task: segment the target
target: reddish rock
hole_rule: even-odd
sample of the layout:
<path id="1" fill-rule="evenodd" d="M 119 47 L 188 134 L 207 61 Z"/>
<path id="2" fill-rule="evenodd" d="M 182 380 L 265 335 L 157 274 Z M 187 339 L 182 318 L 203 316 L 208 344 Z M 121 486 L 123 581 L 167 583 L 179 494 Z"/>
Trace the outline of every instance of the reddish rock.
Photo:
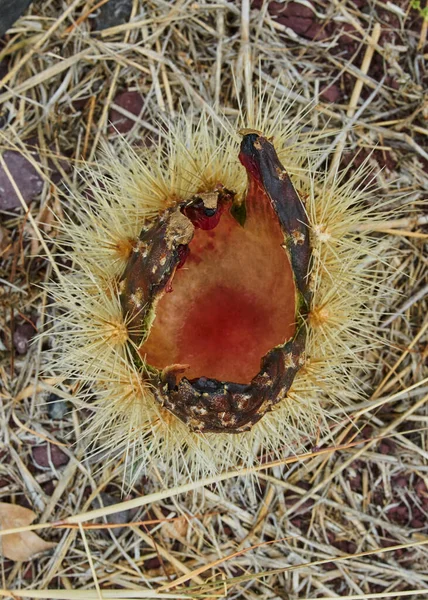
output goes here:
<path id="1" fill-rule="evenodd" d="M 357 30 L 349 23 L 344 23 L 341 28 L 342 33 L 341 34 L 338 41 L 340 45 L 354 44 L 359 38 Z"/>
<path id="2" fill-rule="evenodd" d="M 31 562 L 24 570 L 23 574 L 23 578 L 28 581 L 34 581 L 35 575 L 34 568 L 34 564 Z"/>
<path id="3" fill-rule="evenodd" d="M 293 30 L 298 35 L 313 40 L 319 40 L 325 37 L 322 27 L 317 21 L 314 13 L 309 7 L 296 2 L 283 3 L 274 1 L 269 4 L 269 13 L 281 24 Z"/>
<path id="4" fill-rule="evenodd" d="M 31 323 L 25 322 L 15 328 L 13 335 L 13 341 L 14 347 L 17 353 L 21 355 L 26 354 L 31 340 L 36 333 L 35 327 Z"/>
<path id="5" fill-rule="evenodd" d="M 332 542 L 332 545 L 343 552 L 347 554 L 353 554 L 357 551 L 357 547 L 356 543 L 350 540 L 338 540 Z"/>
<path id="6" fill-rule="evenodd" d="M 42 163 L 37 137 L 31 137 L 24 140 L 25 148 L 23 152 L 11 150 L 6 150 L 3 155 L 6 165 L 27 204 L 28 204 L 42 191 L 43 187 L 44 178 L 27 158 L 28 154 L 45 170 L 45 166 Z M 4 169 L 0 165 L 0 210 L 10 210 L 23 207 Z M 61 173 L 57 169 L 55 163 L 48 157 L 47 164 L 49 177 L 54 183 L 58 183 L 62 177 Z M 59 161 L 62 169 L 66 172 L 71 171 L 71 166 L 68 160 L 60 158 Z M 57 154 L 57 148 L 51 143 L 48 147 L 50 153 Z"/>
<path id="7" fill-rule="evenodd" d="M 144 568 L 146 571 L 150 571 L 154 570 L 156 571 L 163 565 L 158 557 L 154 557 L 145 561 L 144 562 Z"/>
<path id="8" fill-rule="evenodd" d="M 428 491 L 424 481 L 420 478 L 419 477 L 414 487 L 415 491 L 418 496 L 419 500 L 425 511 L 427 511 L 428 509 Z"/>
<path id="9" fill-rule="evenodd" d="M 392 440 L 386 439 L 385 439 L 380 442 L 379 447 L 379 451 L 381 454 L 390 455 L 394 455 L 395 453 L 396 448 L 395 444 Z"/>
<path id="10" fill-rule="evenodd" d="M 406 525 L 409 520 L 409 509 L 404 505 L 402 504 L 398 506 L 394 506 L 387 510 L 387 515 L 389 520 L 393 521 L 395 523 L 402 525 Z"/>
<path id="11" fill-rule="evenodd" d="M 69 462 L 69 457 L 57 446 L 53 444 L 45 444 L 33 447 L 32 452 L 33 461 L 37 467 L 51 469 L 51 462 L 55 468 L 65 465 Z"/>
<path id="12" fill-rule="evenodd" d="M 397 488 L 407 488 L 409 484 L 409 477 L 407 476 L 401 475 L 392 479 L 392 486 L 394 490 Z"/>
<path id="13" fill-rule="evenodd" d="M 23 154 L 16 151 L 6 150 L 3 155 L 4 160 L 8 169 L 21 193 L 25 201 L 28 203 L 43 190 L 43 180 L 41 176 Z M 11 210 L 22 206 L 20 200 L 13 187 L 13 186 L 4 169 L 0 165 L 0 210 Z"/>
<path id="14" fill-rule="evenodd" d="M 388 75 L 385 80 L 385 86 L 388 86 L 395 90 L 397 90 L 400 88 L 400 84 L 398 80 L 395 77 Z"/>
<path id="15" fill-rule="evenodd" d="M 424 519 L 416 517 L 411 520 L 410 524 L 412 528 L 421 529 L 427 526 L 427 522 L 426 518 Z"/>
<path id="16" fill-rule="evenodd" d="M 318 22 L 314 22 L 304 35 L 308 39 L 316 41 L 322 41 L 328 39 L 329 35 L 326 29 Z"/>
<path id="17" fill-rule="evenodd" d="M 135 91 L 124 91 L 116 96 L 113 103 L 138 117 L 143 109 L 143 98 L 139 92 Z M 135 123 L 133 120 L 123 115 L 113 107 L 110 112 L 110 121 L 111 123 L 110 132 L 118 131 L 120 133 L 126 133 L 131 130 Z"/>
<path id="18" fill-rule="evenodd" d="M 283 25 L 291 29 L 298 35 L 305 37 L 307 33 L 311 28 L 314 24 L 312 19 L 302 18 L 293 16 L 289 17 L 284 16 L 277 19 Z"/>
<path id="19" fill-rule="evenodd" d="M 274 16 L 279 16 L 294 17 L 302 19 L 307 19 L 314 20 L 314 13 L 309 7 L 304 5 L 297 2 L 289 2 L 287 3 L 274 1 L 269 3 L 269 13 Z"/>
<path id="20" fill-rule="evenodd" d="M 321 90 L 320 95 L 323 99 L 329 102 L 336 103 L 341 96 L 341 93 L 340 88 L 335 84 L 333 84 Z"/>
<path id="21" fill-rule="evenodd" d="M 371 503 L 375 506 L 383 506 L 385 502 L 384 503 L 385 497 L 383 491 L 384 490 L 377 490 L 372 493 L 371 498 Z"/>
<path id="22" fill-rule="evenodd" d="M 348 481 L 350 487 L 352 491 L 358 493 L 362 493 L 362 477 L 360 473 L 358 473 L 353 477 L 349 478 Z"/>
<path id="23" fill-rule="evenodd" d="M 48 496 L 52 496 L 56 488 L 54 480 L 49 480 L 51 481 L 48 481 L 41 486 L 43 490 Z"/>
<path id="24" fill-rule="evenodd" d="M 428 497 L 428 490 L 426 485 L 423 479 L 419 478 L 418 479 L 415 485 L 415 489 L 419 496 L 421 496 Z"/>

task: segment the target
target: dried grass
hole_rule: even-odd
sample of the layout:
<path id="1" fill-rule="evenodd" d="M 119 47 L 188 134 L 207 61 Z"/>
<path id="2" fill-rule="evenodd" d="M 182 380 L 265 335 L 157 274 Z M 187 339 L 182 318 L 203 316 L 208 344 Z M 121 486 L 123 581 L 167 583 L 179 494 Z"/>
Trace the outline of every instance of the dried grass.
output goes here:
<path id="1" fill-rule="evenodd" d="M 42 536 L 59 543 L 54 551 L 23 564 L 3 560 L 1 597 L 90 599 L 113 598 L 421 598 L 428 594 L 427 513 L 428 508 L 427 389 L 427 315 L 424 195 L 427 185 L 426 116 L 422 64 L 427 25 L 407 3 L 369 3 L 370 10 L 361 11 L 354 2 L 316 2 L 317 19 L 331 34 L 318 43 L 297 35 L 268 12 L 267 5 L 252 11 L 247 0 L 240 5 L 221 1 L 134 2 L 130 23 L 96 33 L 89 28 L 96 3 L 82 0 L 68 3 L 53 0 L 35 4 L 10 32 L 0 56 L 10 62 L 0 93 L 0 106 L 7 123 L 0 133 L 0 148 L 25 150 L 24 139 L 36 139 L 42 162 L 34 164 L 46 179 L 42 192 L 27 210 L 3 215 L 10 241 L 2 250 L 1 326 L 5 348 L 0 365 L 2 409 L 1 500 L 30 505 L 38 512 Z M 402 205 L 403 217 L 384 224 L 383 234 L 397 237 L 401 248 L 394 284 L 399 295 L 380 332 L 388 343 L 373 356 L 378 366 L 365 384 L 370 394 L 366 401 L 338 415 L 334 447 L 325 447 L 322 440 L 304 456 L 265 464 L 257 473 L 256 485 L 248 487 L 245 470 L 191 483 L 185 488 L 166 488 L 161 479 L 142 479 L 130 493 L 132 501 L 91 511 L 103 491 L 120 500 L 121 466 L 86 459 L 81 442 L 82 413 L 71 411 L 57 422 L 48 417 L 46 400 L 53 391 L 66 400 L 76 391 L 54 373 L 39 377 L 46 358 L 41 342 L 22 356 L 15 355 L 11 336 L 20 316 L 38 315 L 37 329 L 45 327 L 47 299 L 39 284 L 50 279 L 56 263 L 39 258 L 45 243 L 38 229 L 56 238 L 50 213 L 62 214 L 57 189 L 50 183 L 53 165 L 63 176 L 63 182 L 72 186 L 74 175 L 66 166 L 94 160 L 102 138 L 115 135 L 107 126 L 117 92 L 126 88 L 140 91 L 145 106 L 138 118 L 122 110 L 136 125 L 126 136 L 132 144 L 159 133 L 158 118 L 195 105 L 215 112 L 216 103 L 232 115 L 237 111 L 236 89 L 249 101 L 251 81 L 271 82 L 279 77 L 278 96 L 289 90 L 297 106 L 314 102 L 310 126 L 328 133 L 337 158 L 330 165 L 333 174 L 343 149 L 349 154 L 374 150 L 370 159 L 384 204 Z M 70 461 L 64 466 L 35 467 L 33 448 L 48 441 L 62 450 Z M 320 90 L 335 83 L 343 88 L 342 103 L 324 103 Z M 95 530 L 92 519 L 109 516 L 110 524 L 129 509 L 126 526 L 120 532 L 100 522 Z M 340 46 L 341 30 L 346 29 L 356 46 Z"/>

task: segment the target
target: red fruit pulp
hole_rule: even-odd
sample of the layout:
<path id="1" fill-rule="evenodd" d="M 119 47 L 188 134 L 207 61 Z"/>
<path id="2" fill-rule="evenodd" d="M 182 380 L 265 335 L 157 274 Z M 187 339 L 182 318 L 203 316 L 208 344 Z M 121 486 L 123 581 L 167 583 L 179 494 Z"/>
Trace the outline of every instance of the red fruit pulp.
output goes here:
<path id="1" fill-rule="evenodd" d="M 209 231 L 197 229 L 189 246 L 190 253 L 183 267 L 176 271 L 172 284 L 172 292 L 163 295 L 157 304 L 156 317 L 147 340 L 140 349 L 140 354 L 149 364 L 161 369 L 174 364 L 189 365 L 182 374 L 189 379 L 204 377 L 239 383 L 250 383 L 260 370 L 260 360 L 269 350 L 291 338 L 295 332 L 296 295 L 293 274 L 287 254 L 283 247 L 284 236 L 270 201 L 262 189 L 253 180 L 246 199 L 247 216 L 243 228 L 226 208 L 217 226 Z"/>

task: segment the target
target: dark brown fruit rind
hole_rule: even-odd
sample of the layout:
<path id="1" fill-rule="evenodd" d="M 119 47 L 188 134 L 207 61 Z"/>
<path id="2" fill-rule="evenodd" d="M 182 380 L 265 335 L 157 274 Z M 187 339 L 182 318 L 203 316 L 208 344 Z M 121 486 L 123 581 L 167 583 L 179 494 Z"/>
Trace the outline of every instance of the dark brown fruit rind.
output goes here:
<path id="1" fill-rule="evenodd" d="M 309 285 L 309 276 L 311 256 L 310 233 L 308 219 L 304 206 L 295 189 L 286 170 L 280 162 L 273 145 L 265 138 L 255 133 L 245 135 L 241 144 L 240 160 L 247 170 L 249 178 L 253 178 L 263 189 L 269 198 L 281 225 L 285 238 L 297 287 L 309 308 L 311 296 Z"/>
<path id="2" fill-rule="evenodd" d="M 173 372 L 163 372 L 155 382 L 155 396 L 168 410 L 188 425 L 191 431 L 223 433 L 238 433 L 248 431 L 276 404 L 285 397 L 298 371 L 305 362 L 304 354 L 306 333 L 303 326 L 293 339 L 282 346 L 274 348 L 263 357 L 259 374 L 247 385 L 219 381 L 215 379 L 200 378 L 190 381 L 183 377 L 178 383 Z"/>
<path id="3" fill-rule="evenodd" d="M 311 295 L 308 282 L 311 259 L 311 251 L 308 220 L 304 207 L 286 171 L 280 162 L 273 146 L 267 139 L 255 132 L 243 136 L 239 158 L 246 169 L 251 184 L 257 187 L 266 195 L 274 209 L 284 235 L 284 249 L 288 254 L 293 270 L 297 293 L 300 299 L 296 316 L 296 331 L 293 338 L 274 348 L 261 358 L 260 371 L 248 384 L 221 381 L 205 377 L 189 380 L 181 375 L 183 366 L 173 365 L 161 370 L 144 363 L 143 375 L 151 386 L 156 399 L 194 432 L 238 433 L 250 430 L 272 407 L 285 398 L 297 373 L 305 362 L 306 318 L 310 308 Z M 137 351 L 147 338 L 156 313 L 156 304 L 164 293 L 170 291 L 176 269 L 184 265 L 195 228 L 210 230 L 215 227 L 226 207 L 230 208 L 234 198 L 234 193 L 219 186 L 216 190 L 198 195 L 165 211 L 151 227 L 143 229 L 128 263 L 122 283 L 122 305 L 136 359 L 141 361 Z M 238 209 L 237 214 L 242 216 L 242 211 Z"/>
<path id="4" fill-rule="evenodd" d="M 210 229 L 216 225 L 226 204 L 233 200 L 233 193 L 221 189 L 196 195 L 188 201 L 180 203 L 167 210 L 149 227 L 143 228 L 130 256 L 121 285 L 121 303 L 130 338 L 136 345 L 141 345 L 147 337 L 155 314 L 156 303 L 164 293 L 172 291 L 172 282 L 176 269 L 183 266 L 189 251 L 189 245 L 193 237 L 195 228 Z"/>

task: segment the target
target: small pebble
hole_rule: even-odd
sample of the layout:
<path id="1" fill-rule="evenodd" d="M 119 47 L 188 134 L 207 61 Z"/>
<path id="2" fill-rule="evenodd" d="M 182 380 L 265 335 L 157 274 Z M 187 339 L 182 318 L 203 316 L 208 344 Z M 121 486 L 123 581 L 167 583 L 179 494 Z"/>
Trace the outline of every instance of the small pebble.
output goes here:
<path id="1" fill-rule="evenodd" d="M 115 98 L 113 103 L 118 106 L 135 115 L 135 116 L 139 116 L 143 107 L 143 99 L 140 93 L 136 91 L 125 91 L 118 94 Z M 112 108 L 110 112 L 109 119 L 111 123 L 110 133 L 116 131 L 123 134 L 129 132 L 135 124 L 135 121 L 127 117 L 114 108 Z"/>
<path id="2" fill-rule="evenodd" d="M 64 399 L 53 393 L 47 398 L 47 409 L 49 417 L 53 420 L 58 420 L 63 419 L 70 410 L 68 402 Z"/>
<path id="3" fill-rule="evenodd" d="M 131 522 L 138 509 L 130 509 L 105 516 L 104 522 L 124 524 Z M 115 505 L 123 500 L 105 492 L 101 492 L 92 502 L 92 505 L 95 509 Z M 117 536 L 121 534 L 125 528 L 123 527 L 115 527 L 110 530 Z M 110 537 L 107 529 L 102 530 L 105 537 Z"/>
<path id="4" fill-rule="evenodd" d="M 7 150 L 3 154 L 4 160 L 9 171 L 21 193 L 25 201 L 28 203 L 43 190 L 43 179 L 30 162 L 19 152 Z M 20 200 L 14 189 L 12 184 L 4 169 L 0 165 L 0 210 L 9 210 L 22 207 Z"/>
<path id="5" fill-rule="evenodd" d="M 51 463 L 57 468 L 66 465 L 69 461 L 69 457 L 57 446 L 53 444 L 45 444 L 33 447 L 32 452 L 32 456 L 36 467 L 43 468 L 51 468 Z"/>
<path id="6" fill-rule="evenodd" d="M 16 327 L 13 336 L 13 341 L 14 347 L 17 353 L 21 355 L 26 354 L 31 340 L 36 333 L 36 331 L 32 324 L 26 322 Z"/>
<path id="7" fill-rule="evenodd" d="M 132 0 L 110 0 L 101 7 L 98 14 L 95 19 L 95 30 L 101 30 L 123 24 L 128 22 L 132 11 Z"/>
<path id="8" fill-rule="evenodd" d="M 341 95 L 341 93 L 340 88 L 335 84 L 333 84 L 321 90 L 320 95 L 323 99 L 329 102 L 334 103 L 338 101 Z"/>

